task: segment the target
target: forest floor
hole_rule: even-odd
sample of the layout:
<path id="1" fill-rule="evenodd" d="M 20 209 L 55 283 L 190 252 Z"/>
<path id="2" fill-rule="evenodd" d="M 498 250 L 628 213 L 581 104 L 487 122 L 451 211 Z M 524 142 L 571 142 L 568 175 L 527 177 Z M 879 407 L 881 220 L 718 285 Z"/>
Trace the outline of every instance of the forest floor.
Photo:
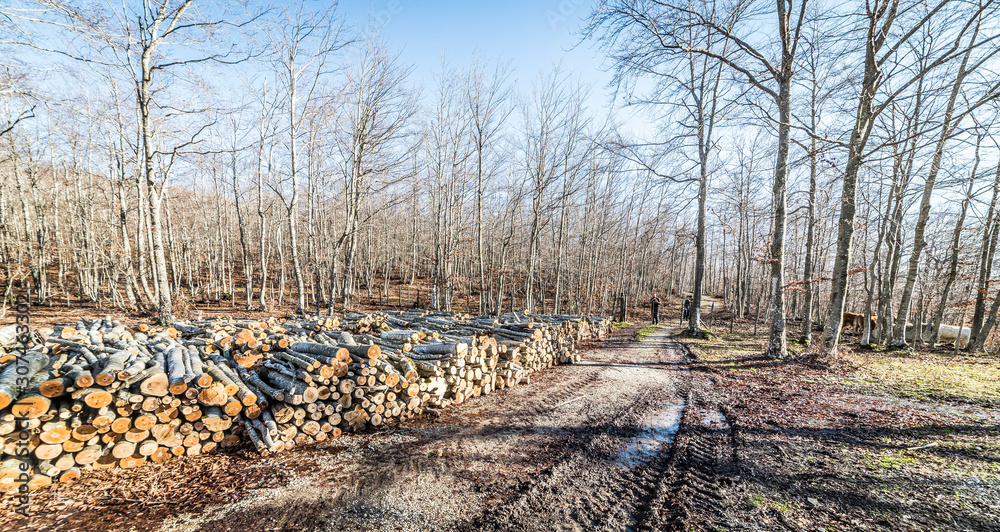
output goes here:
<path id="1" fill-rule="evenodd" d="M 736 481 L 727 504 L 727 513 L 737 519 L 736 529 L 794 530 L 1000 530 L 1000 362 L 996 358 L 954 355 L 948 350 L 917 352 L 843 351 L 836 360 L 823 362 L 805 354 L 782 362 L 760 358 L 767 338 L 751 335 L 752 325 L 732 331 L 718 330 L 713 339 L 685 340 L 695 358 L 690 367 L 716 379 L 720 403 L 732 427 Z"/>
<path id="2" fill-rule="evenodd" d="M 647 330 L 638 341 L 635 326 L 586 347 L 581 364 L 557 367 L 532 376 L 532 383 L 403 423 L 264 458 L 246 449 L 194 457 L 136 469 L 95 471 L 73 484 L 51 486 L 34 494 L 28 520 L 13 514 L 11 500 L 0 501 L 0 528 L 7 530 L 460 530 L 1000 530 L 1000 362 L 994 359 L 933 354 L 846 353 L 832 363 L 820 364 L 808 356 L 779 361 L 761 359 L 764 340 L 752 335 L 752 323 L 704 340 L 673 338 L 671 329 Z"/>

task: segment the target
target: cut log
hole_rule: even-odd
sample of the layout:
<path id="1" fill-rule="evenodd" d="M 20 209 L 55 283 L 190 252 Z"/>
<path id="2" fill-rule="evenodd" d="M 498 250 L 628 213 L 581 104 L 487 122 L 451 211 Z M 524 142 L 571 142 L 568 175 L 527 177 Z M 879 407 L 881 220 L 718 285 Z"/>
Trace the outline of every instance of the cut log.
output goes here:
<path id="1" fill-rule="evenodd" d="M 36 350 L 30 350 L 22 356 L 8 363 L 0 373 L 0 410 L 4 409 L 18 398 L 34 376 L 38 372 L 48 364 L 50 358 L 46 354 Z"/>
<path id="2" fill-rule="evenodd" d="M 34 474 L 27 483 L 29 491 L 34 491 L 50 485 L 52 484 L 52 478 L 49 476 L 41 474 Z"/>
<path id="3" fill-rule="evenodd" d="M 222 432 L 228 430 L 232 425 L 232 419 L 224 415 L 221 409 L 217 407 L 210 407 L 205 410 L 204 416 L 200 420 L 203 425 L 211 432 Z"/>
<path id="4" fill-rule="evenodd" d="M 146 396 L 163 397 L 168 394 L 170 385 L 168 375 L 164 371 L 147 376 L 140 382 L 139 387 L 140 392 Z"/>
<path id="5" fill-rule="evenodd" d="M 144 464 L 146 460 L 146 457 L 136 454 L 130 456 L 122 458 L 118 461 L 118 466 L 123 469 L 130 469 L 138 467 Z"/>
<path id="6" fill-rule="evenodd" d="M 48 412 L 51 406 L 51 400 L 37 392 L 37 386 L 34 391 L 18 399 L 11 407 L 11 412 L 20 419 L 34 419 L 39 417 Z"/>
<path id="7" fill-rule="evenodd" d="M 81 474 L 80 469 L 76 467 L 72 467 L 65 470 L 59 475 L 58 481 L 62 483 L 66 483 L 74 481 L 80 478 Z"/>
<path id="8" fill-rule="evenodd" d="M 120 350 L 107 357 L 101 372 L 94 377 L 95 381 L 98 385 L 106 387 L 112 384 L 118 378 L 117 374 L 124 369 L 125 362 L 132 354 L 124 350 Z"/>
<path id="9" fill-rule="evenodd" d="M 66 393 L 67 389 L 73 387 L 75 383 L 74 379 L 68 376 L 63 376 L 47 380 L 39 386 L 39 391 L 43 396 L 51 399 L 61 396 Z"/>
<path id="10" fill-rule="evenodd" d="M 160 448 L 157 442 L 153 440 L 144 440 L 138 444 L 137 449 L 137 453 L 141 456 L 146 457 L 150 457 Z"/>
<path id="11" fill-rule="evenodd" d="M 45 475 L 51 477 L 55 477 L 62 471 L 54 465 L 51 461 L 47 460 L 43 460 L 38 463 L 36 467 L 36 471 L 40 474 Z"/>
<path id="12" fill-rule="evenodd" d="M 133 422 L 133 426 L 137 429 L 142 430 L 150 430 L 156 423 L 156 417 L 152 415 L 147 414 L 143 414 L 135 418 Z"/>
<path id="13" fill-rule="evenodd" d="M 72 431 L 63 424 L 58 424 L 50 428 L 43 430 L 39 436 L 41 441 L 48 444 L 61 444 L 69 440 L 72 435 Z"/>
<path id="14" fill-rule="evenodd" d="M 118 466 L 120 460 L 112 456 L 109 451 L 108 453 L 102 455 L 92 464 L 93 468 L 98 469 L 106 469 Z"/>
<path id="15" fill-rule="evenodd" d="M 239 388 L 227 374 L 219 367 L 214 364 L 207 364 L 203 367 L 209 375 L 217 382 L 224 384 L 226 394 L 231 396 L 236 394 Z"/>
<path id="16" fill-rule="evenodd" d="M 91 372 L 87 369 L 82 369 L 75 373 L 74 383 L 76 388 L 87 388 L 94 385 L 95 381 L 93 376 Z"/>
<path id="17" fill-rule="evenodd" d="M 228 400 L 223 408 L 224 413 L 230 417 L 234 417 L 238 415 L 243 409 L 243 405 L 240 401 L 232 400 Z"/>
<path id="18" fill-rule="evenodd" d="M 63 451 L 62 445 L 58 444 L 42 444 L 35 447 L 33 455 L 40 460 L 52 460 L 57 458 Z"/>
<path id="19" fill-rule="evenodd" d="M 168 424 L 158 424 L 151 429 L 150 432 L 155 441 L 160 445 L 170 448 L 174 448 L 183 445 L 183 437 L 180 432 L 178 432 L 176 426 Z"/>
<path id="20" fill-rule="evenodd" d="M 150 434 L 150 431 L 133 428 L 124 433 L 124 440 L 134 443 L 138 443 L 148 438 Z"/>
<path id="21" fill-rule="evenodd" d="M 111 452 L 112 456 L 121 460 L 129 457 L 135 453 L 136 444 L 133 442 L 123 440 L 114 445 Z"/>
<path id="22" fill-rule="evenodd" d="M 87 425 L 82 425 L 73 429 L 71 435 L 74 439 L 85 442 L 89 440 L 98 433 L 97 428 L 89 424 L 85 424 Z"/>
<path id="23" fill-rule="evenodd" d="M 157 446 L 157 448 L 149 457 L 151 462 L 159 464 L 163 463 L 173 457 L 172 453 L 171 453 L 169 448 L 164 446 Z"/>
<path id="24" fill-rule="evenodd" d="M 66 471 L 71 469 L 75 469 L 77 464 L 72 453 L 63 453 L 55 462 L 55 466 L 62 471 Z"/>
<path id="25" fill-rule="evenodd" d="M 223 406 L 228 402 L 229 394 L 226 393 L 225 386 L 221 383 L 215 383 L 201 390 L 197 397 L 199 403 L 208 406 Z"/>
<path id="26" fill-rule="evenodd" d="M 72 392 L 71 397 L 75 400 L 82 400 L 88 406 L 93 409 L 98 409 L 110 405 L 113 400 L 113 396 L 102 388 L 85 388 Z"/>
<path id="27" fill-rule="evenodd" d="M 129 431 L 132 427 L 132 419 L 129 417 L 120 417 L 111 422 L 111 431 L 119 434 L 123 434 Z"/>
<path id="28" fill-rule="evenodd" d="M 168 389 L 169 393 L 175 395 L 182 395 L 187 389 L 187 382 L 185 379 L 187 372 L 184 362 L 184 349 L 177 347 L 173 347 L 167 351 L 165 356 L 167 369 L 169 378 L 168 379 L 169 384 Z"/>

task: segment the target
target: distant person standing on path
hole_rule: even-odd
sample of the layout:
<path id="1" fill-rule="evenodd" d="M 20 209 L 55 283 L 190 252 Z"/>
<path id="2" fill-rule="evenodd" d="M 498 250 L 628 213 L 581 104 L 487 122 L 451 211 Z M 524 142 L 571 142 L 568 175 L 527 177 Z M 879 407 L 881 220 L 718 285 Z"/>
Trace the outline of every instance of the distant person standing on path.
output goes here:
<path id="1" fill-rule="evenodd" d="M 659 324 L 659 312 L 660 300 L 656 294 L 654 293 L 651 299 L 650 304 L 651 308 L 652 324 Z"/>
<path id="2" fill-rule="evenodd" d="M 683 302 L 683 317 L 684 321 L 689 319 L 690 306 L 690 302 L 688 298 L 685 298 Z"/>

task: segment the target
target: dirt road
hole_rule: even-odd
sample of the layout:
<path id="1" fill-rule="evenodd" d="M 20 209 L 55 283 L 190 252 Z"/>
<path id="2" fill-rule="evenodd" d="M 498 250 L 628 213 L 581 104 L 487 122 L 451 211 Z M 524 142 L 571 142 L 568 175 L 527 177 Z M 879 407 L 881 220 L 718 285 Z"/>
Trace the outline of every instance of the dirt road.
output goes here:
<path id="1" fill-rule="evenodd" d="M 436 419 L 404 424 L 371 434 L 349 436 L 314 447 L 265 459 L 261 466 L 289 472 L 287 485 L 255 491 L 249 497 L 194 513 L 167 516 L 162 531 L 203 530 L 655 530 L 679 529 L 703 519 L 722 520 L 720 479 L 732 454 L 725 418 L 706 397 L 712 382 L 682 368 L 686 351 L 663 331 L 640 342 L 624 340 L 586 353 L 582 364 L 558 367 L 533 377 L 536 382 L 444 411 Z"/>

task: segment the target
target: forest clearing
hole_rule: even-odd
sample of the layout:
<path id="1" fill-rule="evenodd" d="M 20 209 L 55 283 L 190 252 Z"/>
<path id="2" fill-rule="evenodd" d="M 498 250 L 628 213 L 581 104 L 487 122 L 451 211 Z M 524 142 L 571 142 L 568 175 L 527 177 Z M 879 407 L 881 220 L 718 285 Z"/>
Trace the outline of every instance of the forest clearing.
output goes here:
<path id="1" fill-rule="evenodd" d="M 511 0 L 503 2 L 131 0 L 8 0 L 0 4 L 0 522 L 6 530 L 803 530 L 1000 530 L 1000 0 L 692 0 Z"/>

